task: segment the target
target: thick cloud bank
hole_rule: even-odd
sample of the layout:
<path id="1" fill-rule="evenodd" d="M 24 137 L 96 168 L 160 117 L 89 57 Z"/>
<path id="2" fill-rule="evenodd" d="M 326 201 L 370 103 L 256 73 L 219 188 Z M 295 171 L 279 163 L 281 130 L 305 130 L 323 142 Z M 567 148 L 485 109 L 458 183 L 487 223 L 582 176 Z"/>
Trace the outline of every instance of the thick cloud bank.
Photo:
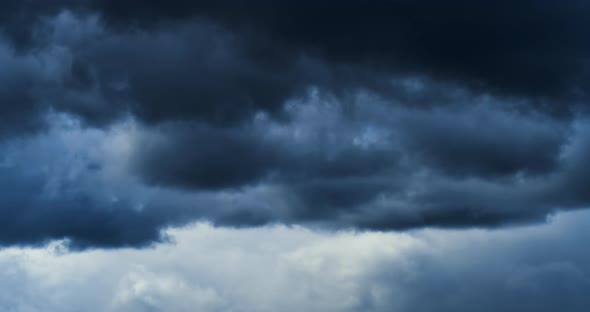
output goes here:
<path id="1" fill-rule="evenodd" d="M 471 1 L 370 1 L 366 3 L 309 1 L 284 3 L 229 1 L 53 1 L 34 4 L 30 1 L 7 1 L 0 17 L 0 245 L 38 245 L 63 238 L 75 248 L 141 246 L 168 239 L 162 230 L 200 220 L 223 226 L 244 227 L 272 224 L 301 225 L 324 229 L 403 230 L 426 227 L 498 227 L 540 221 L 559 211 L 588 208 L 590 201 L 588 189 L 590 138 L 588 106 L 589 6 L 581 0 L 558 5 L 550 1 L 497 1 L 484 4 Z"/>
<path id="2" fill-rule="evenodd" d="M 212 227 L 204 223 L 168 233 L 174 237 L 175 245 L 165 244 L 152 249 L 126 249 L 64 253 L 61 245 L 57 242 L 43 249 L 25 249 L 11 248 L 0 251 L 0 288 L 0 307 L 3 311 L 60 312 L 80 311 L 227 311 L 300 311 L 417 312 L 517 311 L 521 312 L 586 311 L 590 300 L 590 253 L 587 248 L 580 248 L 580 242 L 589 239 L 587 224 L 590 220 L 588 212 L 566 213 L 541 226 L 495 231 L 473 230 L 464 231 L 432 230 L 401 234 L 385 233 L 316 232 L 304 229 L 279 226 L 240 230 Z"/>

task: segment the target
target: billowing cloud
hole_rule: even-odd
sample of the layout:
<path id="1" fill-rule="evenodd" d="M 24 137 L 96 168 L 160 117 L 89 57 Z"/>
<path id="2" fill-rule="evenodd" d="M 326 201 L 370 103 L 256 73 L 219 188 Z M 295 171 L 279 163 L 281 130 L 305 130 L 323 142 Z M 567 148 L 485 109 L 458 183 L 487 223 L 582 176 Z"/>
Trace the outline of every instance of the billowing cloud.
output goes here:
<path id="1" fill-rule="evenodd" d="M 584 245 L 588 234 L 590 125 L 588 73 L 590 5 L 578 0 L 558 4 L 543 0 L 477 2 L 417 0 L 349 1 L 217 1 L 7 0 L 0 15 L 0 287 L 0 311 L 400 311 L 587 311 L 590 288 L 590 255 Z"/>
<path id="2" fill-rule="evenodd" d="M 492 227 L 542 220 L 549 214 L 561 210 L 585 208 L 589 201 L 582 183 L 587 171 L 583 156 L 588 146 L 587 127 L 584 118 L 571 123 L 549 119 L 545 116 L 497 110 L 483 102 L 461 111 L 422 110 L 393 108 L 375 98 L 360 98 L 353 115 L 338 101 L 312 93 L 304 102 L 291 102 L 285 112 L 288 120 L 278 120 L 260 114 L 250 122 L 233 127 L 199 122 L 178 122 L 147 126 L 129 118 L 106 128 L 85 128 L 79 119 L 64 114 L 52 115 L 45 122 L 51 125 L 46 134 L 9 141 L 4 144 L 1 183 L 6 192 L 2 199 L 5 206 L 21 208 L 3 210 L 2 244 L 35 244 L 57 239 L 68 239 L 72 247 L 92 247 L 141 246 L 165 239 L 160 230 L 198 220 L 208 220 L 216 224 L 240 227 L 273 223 L 298 224 L 336 229 L 398 230 L 421 227 Z M 420 142 L 429 136 L 438 136 L 431 142 Z M 471 142 L 463 147 L 459 142 Z"/>
<path id="3" fill-rule="evenodd" d="M 205 19 L 244 34 L 267 37 L 273 42 L 269 48 L 280 48 L 280 52 L 299 50 L 318 55 L 332 63 L 359 64 L 387 71 L 392 70 L 425 74 L 504 92 L 517 94 L 558 95 L 582 93 L 585 88 L 584 79 L 587 75 L 586 60 L 589 47 L 583 39 L 587 36 L 587 4 L 583 1 L 572 1 L 557 7 L 553 2 L 528 0 L 517 3 L 505 0 L 488 3 L 475 3 L 459 0 L 441 2 L 428 0 L 414 1 L 372 1 L 360 5 L 354 1 L 342 1 L 337 4 L 327 1 L 288 1 L 279 5 L 268 1 L 256 1 L 249 3 L 237 1 L 203 1 L 189 2 L 178 0 L 164 2 L 158 1 L 83 1 L 51 0 L 39 6 L 20 1 L 9 1 L 7 12 L 17 13 L 5 19 L 4 27 L 9 34 L 26 34 L 34 25 L 35 17 L 54 14 L 66 8 L 84 14 L 100 14 L 108 24 L 119 29 L 145 28 L 151 31 L 164 25 L 184 23 L 193 19 Z M 267 53 L 262 62 L 275 60 L 275 53 Z"/>
<path id="4" fill-rule="evenodd" d="M 48 1 L 38 6 L 12 1 L 7 4 L 13 13 L 0 21 L 0 83 L 0 150 L 2 154 L 0 185 L 5 191 L 0 198 L 1 245 L 40 244 L 62 238 L 79 247 L 145 246 L 165 239 L 162 230 L 203 219 L 224 226 L 245 227 L 276 223 L 338 229 L 401 230 L 425 227 L 495 227 L 539 221 L 558 211 L 588 208 L 590 201 L 584 185 L 590 169 L 583 158 L 589 147 L 587 103 L 587 56 L 590 48 L 585 43 L 588 6 L 578 0 L 558 7 L 546 1 L 478 3 L 417 1 L 374 1 L 362 6 L 346 1 L 338 5 L 308 2 L 279 5 L 263 2 L 246 10 L 244 3 L 217 2 L 89 1 Z"/>
<path id="5" fill-rule="evenodd" d="M 0 285 L 4 290 L 0 295 L 0 308 L 9 311 L 76 311 L 83 309 L 94 311 L 251 311 L 400 311 L 546 311 L 585 311 L 589 302 L 587 294 L 590 289 L 589 253 L 587 248 L 579 248 L 579 241 L 588 238 L 588 212 L 560 214 L 548 224 L 517 229 L 452 231 L 448 230 L 431 230 L 408 233 L 352 232 L 318 232 L 299 227 L 278 226 L 241 230 L 214 227 L 203 223 L 167 232 L 176 242 L 147 249 L 94 250 L 76 253 L 65 253 L 61 244 L 55 243 L 43 249 L 11 248 L 0 251 Z"/>

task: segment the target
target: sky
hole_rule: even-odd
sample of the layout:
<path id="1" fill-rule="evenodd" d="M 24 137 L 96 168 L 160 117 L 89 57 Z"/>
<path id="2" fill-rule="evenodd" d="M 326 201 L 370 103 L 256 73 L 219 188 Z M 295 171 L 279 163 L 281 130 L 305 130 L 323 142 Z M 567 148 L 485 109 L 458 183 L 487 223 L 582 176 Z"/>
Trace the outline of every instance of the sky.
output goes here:
<path id="1" fill-rule="evenodd" d="M 498 1 L 434 0 L 306 1 L 219 1 L 6 0 L 0 15 L 0 311 L 395 311 L 587 311 L 590 300 L 590 251 L 585 247 L 590 219 L 590 162 L 584 159 L 590 151 L 590 19 L 590 4 L 580 0 L 557 3 L 547 0 Z"/>

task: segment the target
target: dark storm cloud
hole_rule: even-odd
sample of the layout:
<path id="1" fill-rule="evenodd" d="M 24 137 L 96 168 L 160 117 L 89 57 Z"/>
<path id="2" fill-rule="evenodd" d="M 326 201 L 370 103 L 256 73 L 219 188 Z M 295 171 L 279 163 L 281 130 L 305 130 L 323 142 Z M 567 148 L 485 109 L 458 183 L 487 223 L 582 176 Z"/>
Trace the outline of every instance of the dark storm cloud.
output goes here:
<path id="1" fill-rule="evenodd" d="M 161 231 L 167 227 L 183 225 L 204 218 L 225 221 L 239 218 L 239 223 L 244 226 L 257 225 L 270 222 L 269 217 L 257 203 L 258 199 L 254 191 L 246 198 L 240 198 L 240 194 L 229 193 L 197 195 L 172 190 L 144 187 L 125 174 L 120 166 L 124 164 L 118 158 L 125 158 L 124 152 L 127 129 L 100 130 L 96 129 L 81 129 L 75 120 L 65 116 L 52 116 L 48 121 L 51 126 L 48 133 L 33 137 L 29 136 L 0 144 L 0 188 L 2 192 L 0 199 L 0 245 L 37 245 L 64 238 L 70 248 L 90 248 L 139 247 L 166 240 Z"/>
<path id="2" fill-rule="evenodd" d="M 108 199 L 98 200 L 91 194 L 73 192 L 69 193 L 61 193 L 53 197 L 44 195 L 46 177 L 23 177 L 21 172 L 3 168 L 0 171 L 3 177 L 0 183 L 3 191 L 1 218 L 0 223 L 2 227 L 0 245 L 27 245 L 45 243 L 53 239 L 72 239 L 72 247 L 85 247 L 142 246 L 161 239 L 159 229 L 169 219 L 167 215 L 154 213 L 149 206 L 147 211 L 143 212 L 131 209 L 129 202 L 119 201 L 112 201 Z"/>
<path id="3" fill-rule="evenodd" d="M 477 4 L 454 1 L 447 3 L 392 1 L 371 2 L 360 6 L 346 1 L 336 6 L 326 3 L 286 3 L 279 6 L 263 2 L 247 9 L 245 3 L 231 1 L 220 3 L 175 1 L 168 3 L 153 1 L 130 2 L 48 1 L 38 6 L 21 2 L 8 2 L 6 12 L 14 13 L 3 23 L 8 39 L 18 29 L 29 33 L 30 49 L 18 50 L 26 55 L 56 46 L 67 51 L 71 58 L 60 77 L 53 78 L 59 83 L 37 92 L 37 101 L 49 99 L 58 109 L 76 113 L 93 122 L 106 122 L 129 111 L 150 123 L 182 118 L 200 118 L 217 122 L 240 121 L 259 110 L 278 112 L 286 99 L 300 95 L 312 85 L 337 93 L 354 92 L 355 88 L 367 88 L 403 98 L 402 102 L 415 103 L 417 97 L 423 98 L 420 104 L 429 105 L 433 97 L 410 95 L 386 82 L 385 77 L 406 74 L 418 75 L 507 95 L 572 95 L 584 92 L 587 47 L 584 43 L 584 19 L 585 5 L 574 2 L 559 7 L 543 2 Z M 53 22 L 40 23 L 64 9 L 86 16 L 97 16 L 101 22 L 89 25 L 82 19 L 63 14 Z M 569 110 L 569 102 L 539 101 L 540 105 L 552 111 Z M 29 91 L 22 96 L 32 97 Z M 23 27 L 10 27 L 16 23 Z"/>
<path id="4" fill-rule="evenodd" d="M 108 20 L 118 23 L 134 22 L 141 25 L 154 25 L 161 21 L 194 17 L 204 17 L 236 29 L 244 28 L 267 34 L 276 40 L 276 44 L 317 54 L 330 62 L 363 64 L 381 70 L 404 71 L 459 81 L 466 84 L 507 94 L 553 96 L 573 95 L 586 89 L 588 44 L 588 23 L 586 17 L 590 8 L 584 1 L 573 1 L 558 5 L 551 1 L 496 1 L 488 3 L 458 0 L 448 1 L 371 1 L 367 2 L 343 1 L 336 3 L 329 1 L 291 1 L 276 3 L 269 1 L 256 1 L 247 3 L 242 1 L 205 1 L 188 3 L 184 1 L 161 2 L 155 1 L 100 1 L 99 8 Z"/>
<path id="5" fill-rule="evenodd" d="M 237 190 L 251 185 L 272 184 L 284 186 L 287 192 L 297 194 L 296 202 L 301 202 L 299 208 L 289 213 L 300 214 L 322 215 L 322 209 L 327 207 L 326 214 L 331 214 L 330 209 L 353 207 L 375 196 L 379 191 L 392 188 L 395 184 L 389 175 L 394 175 L 401 155 L 389 146 L 360 147 L 350 141 L 352 133 L 339 137 L 347 129 L 330 129 L 322 134 L 313 130 L 312 136 L 296 140 L 286 133 L 268 133 L 275 125 L 261 119 L 257 122 L 237 128 L 222 128 L 200 124 L 170 124 L 159 127 L 153 133 L 141 136 L 135 143 L 134 154 L 131 161 L 134 171 L 149 184 L 178 187 L 200 191 L 231 189 Z M 296 119 L 290 127 L 309 127 Z M 343 131 L 334 137 L 333 131 Z M 337 127 L 347 127 L 337 123 Z M 289 132 L 293 129 L 282 129 Z"/>
<path id="6" fill-rule="evenodd" d="M 131 194 L 117 194 L 112 185 L 107 185 L 100 181 L 102 166 L 99 159 L 94 159 L 92 144 L 101 143 L 92 135 L 66 138 L 67 133 L 53 133 L 37 139 L 27 138 L 11 143 L 1 145 L 2 161 L 0 165 L 0 187 L 2 191 L 0 215 L 0 244 L 5 245 L 36 244 L 47 242 L 53 239 L 70 239 L 73 247 L 99 246 L 104 247 L 145 245 L 161 239 L 159 229 L 162 225 L 171 221 L 170 216 L 157 208 L 157 204 L 153 202 L 141 207 L 131 188 L 125 189 Z M 75 148 L 69 144 L 80 144 L 81 149 Z M 178 208 L 170 208 L 169 213 Z"/>
<path id="7" fill-rule="evenodd" d="M 232 129 L 208 127 L 204 125 L 171 125 L 162 128 L 163 133 L 142 139 L 137 143 L 141 146 L 141 150 L 137 156 L 136 170 L 145 176 L 146 182 L 190 188 L 207 189 L 219 189 L 240 187 L 260 181 L 271 172 L 273 168 L 277 166 L 277 151 L 257 137 L 255 133 L 245 132 L 240 129 Z"/>
<path id="8" fill-rule="evenodd" d="M 68 4 L 68 1 L 55 0 L 41 1 L 43 2 L 27 0 L 22 1 L 16 0 L 7 0 L 2 3 L 2 9 L 0 12 L 0 31 L 19 47 L 27 46 L 31 43 L 31 39 L 33 27 L 40 17 L 44 15 L 52 15 L 57 13 Z M 69 1 L 69 4 L 73 4 L 76 1 Z"/>
<path id="9" fill-rule="evenodd" d="M 269 185 L 281 189 L 262 201 L 280 199 L 275 212 L 249 208 L 248 220 L 261 213 L 258 219 L 290 223 L 317 223 L 329 227 L 355 227 L 371 229 L 404 229 L 427 226 L 446 227 L 498 226 L 543 220 L 547 215 L 560 209 L 582 208 L 589 203 L 584 194 L 585 166 L 576 160 L 582 157 L 587 135 L 583 119 L 572 125 L 540 115 L 495 110 L 493 105 L 472 103 L 474 107 L 461 110 L 431 110 L 391 109 L 381 104 L 362 102 L 354 117 L 347 116 L 347 110 L 337 104 L 317 104 L 312 102 L 291 113 L 289 123 L 260 119 L 247 126 L 235 129 L 208 127 L 202 125 L 194 127 L 176 126 L 161 128 L 137 141 L 133 158 L 137 174 L 149 183 L 192 188 L 196 191 L 238 189 L 253 185 Z M 241 225 L 241 218 L 218 220 L 222 224 Z"/>
<path id="10" fill-rule="evenodd" d="M 330 2 L 289 2 L 276 4 L 266 1 L 247 3 L 236 1 L 209 2 L 163 1 L 48 1 L 41 5 L 13 2 L 8 3 L 7 12 L 16 12 L 15 22 L 26 20 L 19 29 L 28 30 L 32 41 L 38 44 L 39 30 L 35 28 L 39 19 L 67 9 L 85 16 L 97 14 L 109 29 L 99 37 L 88 36 L 82 46 L 62 41 L 75 57 L 70 82 L 93 87 L 92 100 L 97 101 L 102 97 L 104 109 L 92 107 L 66 107 L 92 120 L 109 118 L 117 112 L 130 110 L 149 121 L 161 121 L 170 118 L 198 117 L 225 122 L 239 120 L 257 110 L 277 111 L 287 99 L 314 85 L 337 91 L 359 87 L 387 91 L 384 76 L 406 74 L 428 77 L 498 94 L 540 97 L 534 103 L 550 112 L 564 112 L 575 108 L 570 104 L 586 93 L 587 57 L 590 47 L 586 43 L 587 31 L 585 16 L 590 8 L 580 0 L 557 6 L 549 1 L 538 1 L 479 3 L 455 0 L 442 3 L 435 1 L 373 1 L 360 5 L 351 1 L 340 2 L 336 5 Z M 62 92 L 72 101 L 91 101 L 70 85 Z M 6 27 L 5 33 L 12 34 L 15 27 Z M 78 28 L 74 27 L 62 31 L 75 32 Z"/>
<path id="11" fill-rule="evenodd" d="M 46 173 L 47 160 L 34 158 L 33 172 L 22 158 L 16 167 L 6 165 L 0 182 L 8 192 L 0 197 L 5 231 L 3 244 L 32 243 L 67 237 L 80 246 L 142 245 L 159 238 L 160 229 L 201 219 L 232 226 L 249 226 L 276 222 L 314 224 L 335 228 L 402 229 L 429 226 L 496 226 L 540 220 L 556 210 L 584 208 L 590 203 L 585 186 L 589 172 L 584 160 L 588 145 L 587 117 L 585 111 L 588 45 L 585 15 L 590 7 L 579 1 L 557 5 L 544 1 L 478 3 L 454 0 L 443 3 L 431 1 L 376 1 L 365 3 L 272 3 L 157 1 L 52 1 L 36 6 L 11 1 L 6 5 L 15 15 L 0 22 L 4 37 L 0 41 L 0 107 L 2 144 L 25 144 L 35 132 L 44 146 L 22 154 L 55 155 L 69 151 L 70 145 L 52 152 L 56 140 L 44 136 L 51 114 L 68 114 L 69 118 L 99 132 L 131 119 L 139 130 L 118 149 L 130 151 L 130 156 L 87 163 L 82 179 L 67 180 L 71 165 L 61 160 L 55 172 Z M 104 181 L 103 167 L 125 166 L 118 177 Z M 62 191 L 44 195 L 57 181 L 71 181 Z"/>
<path id="12" fill-rule="evenodd" d="M 222 121 L 239 120 L 257 110 L 277 111 L 286 99 L 299 94 L 310 86 L 319 86 L 335 92 L 365 88 L 400 97 L 400 90 L 386 83 L 388 76 L 415 75 L 499 95 L 533 97 L 535 106 L 548 112 L 562 114 L 584 108 L 578 103 L 586 98 L 587 62 L 590 46 L 586 44 L 587 28 L 586 14 L 590 9 L 584 2 L 575 1 L 558 6 L 549 1 L 538 1 L 479 3 L 456 0 L 443 3 L 436 1 L 373 1 L 360 5 L 351 1 L 340 2 L 336 5 L 330 2 L 290 2 L 275 4 L 265 1 L 250 3 L 231 1 L 212 2 L 108 1 L 88 2 L 85 11 L 98 13 L 114 37 L 98 41 L 75 54 L 84 55 L 93 50 L 92 57 L 81 61 L 82 66 L 93 67 L 103 96 L 114 79 L 127 79 L 132 99 L 137 100 L 136 113 L 149 121 L 160 121 L 170 117 L 195 116 Z M 404 102 L 416 103 L 416 95 L 404 98 Z M 69 5 L 74 12 L 81 10 Z"/>
<path id="13" fill-rule="evenodd" d="M 417 157 L 450 175 L 488 177 L 510 175 L 520 172 L 524 174 L 543 174 L 555 169 L 562 145 L 567 135 L 567 127 L 550 119 L 533 115 L 525 116 L 476 107 L 465 111 L 444 111 L 433 109 L 427 114 L 415 114 L 403 119 L 401 139 L 410 151 Z"/>
<path id="14" fill-rule="evenodd" d="M 21 132 L 25 132 L 38 127 L 41 120 L 41 113 L 34 100 L 30 95 L 32 76 L 35 75 L 35 64 L 31 64 L 30 60 L 17 58 L 12 50 L 4 45 L 0 45 L 0 65 L 3 69 L 0 75 L 0 101 L 2 104 L 0 107 L 0 113 L 2 117 L 2 122 L 0 125 L 0 139 L 4 136 Z"/>
<path id="15" fill-rule="evenodd" d="M 66 12 L 53 19 L 44 19 L 38 41 L 47 49 L 55 45 L 67 51 L 69 62 L 63 65 L 63 72 L 54 86 L 42 93 L 55 109 L 76 114 L 92 124 L 104 124 L 130 113 L 143 122 L 153 124 L 177 120 L 195 120 L 218 124 L 234 125 L 243 122 L 259 112 L 266 112 L 275 115 L 279 115 L 286 100 L 303 96 L 310 87 L 318 86 L 336 94 L 345 95 L 363 87 L 365 82 L 379 86 L 377 76 L 365 69 L 349 65 L 333 66 L 296 49 L 290 50 L 276 43 L 267 36 L 249 32 L 238 32 L 208 21 L 190 20 L 147 30 L 110 28 L 102 22 L 101 17 L 81 18 Z"/>

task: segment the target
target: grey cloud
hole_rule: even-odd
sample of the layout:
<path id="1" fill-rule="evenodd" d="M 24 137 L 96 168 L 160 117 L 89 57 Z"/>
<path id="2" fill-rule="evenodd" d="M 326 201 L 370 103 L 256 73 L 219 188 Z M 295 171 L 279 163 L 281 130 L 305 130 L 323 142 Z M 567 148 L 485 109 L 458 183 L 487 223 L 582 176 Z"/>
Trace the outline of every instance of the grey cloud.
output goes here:
<path id="1" fill-rule="evenodd" d="M 427 0 L 423 1 L 373 1 L 360 5 L 354 1 L 341 1 L 337 5 L 326 1 L 288 1 L 279 5 L 266 1 L 258 1 L 253 5 L 237 1 L 201 1 L 194 3 L 174 1 L 165 5 L 157 1 L 99 2 L 97 8 L 114 25 L 143 25 L 149 28 L 171 21 L 181 21 L 197 17 L 204 17 L 234 29 L 245 29 L 269 35 L 276 44 L 283 44 L 288 48 L 302 49 L 317 54 L 333 63 L 356 63 L 386 71 L 397 71 L 423 74 L 501 93 L 509 94 L 557 97 L 584 94 L 587 87 L 583 80 L 587 75 L 587 62 L 588 45 L 584 43 L 587 6 L 583 1 L 574 1 L 560 7 L 549 1 L 497 1 L 493 3 L 475 3 L 459 0 L 442 3 Z M 560 111 L 564 108 L 556 105 L 549 110 Z"/>
<path id="2" fill-rule="evenodd" d="M 587 142 L 584 119 L 578 119 L 573 124 L 526 113 L 499 110 L 485 103 L 470 109 L 420 110 L 389 106 L 387 102 L 362 98 L 354 105 L 310 93 L 309 98 L 290 103 L 284 112 L 288 119 L 278 120 L 261 113 L 248 122 L 233 126 L 191 121 L 148 125 L 130 119 L 131 129 L 124 130 L 125 138 L 105 151 L 104 145 L 117 143 L 113 128 L 83 129 L 77 118 L 63 117 L 73 130 L 54 122 L 49 134 L 6 143 L 2 183 L 8 194 L 2 197 L 4 207 L 22 207 L 4 210 L 4 244 L 36 244 L 59 238 L 69 238 L 73 246 L 86 247 L 142 246 L 161 239 L 161 229 L 198 220 L 207 220 L 220 225 L 242 227 L 273 223 L 300 224 L 336 229 L 350 228 L 384 230 L 401 230 L 424 227 L 495 227 L 540 221 L 556 211 L 582 208 L 589 204 L 584 191 L 585 167 L 583 157 Z M 492 171 L 513 151 L 526 153 L 506 170 Z M 469 141 L 477 147 L 457 152 L 456 146 L 444 142 Z M 423 132 L 438 136 L 433 142 L 421 142 Z M 75 145 L 60 137 L 76 133 Z M 444 162 L 423 153 L 431 150 L 435 157 L 446 157 Z M 531 155 L 522 145 L 537 147 Z M 117 150 L 124 156 L 107 156 Z M 480 120 L 481 130 L 470 120 Z"/>
<path id="3" fill-rule="evenodd" d="M 590 286 L 589 253 L 580 245 L 588 235 L 585 210 L 590 204 L 588 188 L 590 140 L 588 108 L 588 5 L 580 0 L 557 5 L 551 1 L 413 1 L 323 2 L 161 1 L 5 1 L 0 16 L 0 263 L 5 270 L 0 270 L 0 311 L 65 311 L 88 307 L 104 311 L 186 310 L 287 311 L 293 308 L 309 311 L 586 311 Z M 201 221 L 218 226 L 196 225 L 196 238 L 187 243 L 179 228 Z"/>
<path id="4" fill-rule="evenodd" d="M 53 155 L 83 152 L 89 145 L 70 150 L 70 145 L 54 151 L 54 140 L 45 136 L 50 114 L 65 114 L 80 124 L 80 130 L 106 131 L 123 120 L 133 120 L 140 133 L 125 143 L 131 151 L 128 159 L 88 161 L 78 170 L 85 173 L 51 197 L 25 195 L 32 190 L 40 194 L 55 180 L 65 181 L 71 169 L 67 161 L 58 162 L 54 174 L 43 171 L 49 159 L 34 159 L 32 169 L 21 159 L 17 167 L 5 167 L 2 183 L 11 193 L 0 199 L 8 207 L 24 207 L 20 210 L 6 210 L 6 244 L 33 244 L 65 236 L 86 246 L 142 245 L 159 240 L 160 229 L 201 219 L 228 226 L 248 226 L 275 223 L 320 225 L 324 227 L 398 230 L 419 227 L 490 227 L 541 220 L 557 210 L 581 209 L 589 204 L 584 185 L 588 171 L 583 159 L 587 146 L 586 113 L 581 109 L 570 115 L 552 115 L 541 105 L 563 103 L 582 106 L 583 101 L 557 85 L 550 95 L 514 81 L 505 84 L 491 76 L 479 77 L 489 70 L 458 68 L 457 76 L 423 71 L 423 66 L 432 66 L 434 71 L 454 64 L 423 56 L 410 71 L 386 66 L 379 51 L 390 51 L 391 46 L 370 46 L 338 55 L 333 50 L 340 42 L 311 42 L 305 33 L 287 35 L 281 27 L 275 31 L 258 28 L 268 23 L 267 14 L 284 14 L 258 11 L 263 24 L 250 24 L 248 16 L 227 19 L 209 6 L 188 13 L 181 18 L 173 13 L 151 25 L 125 20 L 105 8 L 83 12 L 76 9 L 39 14 L 32 26 L 30 46 L 19 46 L 8 38 L 0 43 L 0 60 L 7 69 L 0 79 L 7 82 L 0 90 L 3 144 L 28 144 L 22 134 L 38 134 L 37 140 L 48 140 L 26 155 Z M 126 165 L 117 177 L 103 182 L 103 167 Z M 559 80 L 574 87 L 577 83 L 567 70 Z M 77 222 L 56 226 L 71 215 Z M 481 87 L 471 86 L 472 79 L 484 81 Z M 23 223 L 36 231 L 21 233 Z M 365 53 L 371 64 L 357 58 Z M 348 3 L 341 13 L 351 14 Z M 507 65 L 519 61 L 508 56 Z M 105 196 L 116 189 L 117 196 Z"/>
<path id="5" fill-rule="evenodd" d="M 424 236 L 429 243 L 427 248 L 414 254 L 402 269 L 385 263 L 365 282 L 382 291 L 367 292 L 366 306 L 361 309 L 385 311 L 394 307 L 400 311 L 430 311 L 434 309 L 442 311 L 469 311 L 475 309 L 483 311 L 551 311 L 556 310 L 583 311 L 588 303 L 584 295 L 590 288 L 589 272 L 585 262 L 588 258 L 588 253 L 575 247 L 577 240 L 588 235 L 581 225 L 587 213 L 569 213 L 556 218 L 549 224 L 537 227 L 492 231 L 471 232 L 472 237 L 466 237 L 464 232 L 456 232 L 444 238 L 444 231 L 431 232 Z M 444 251 L 436 251 L 436 246 L 444 240 L 453 241 L 453 247 Z M 425 296 L 432 300 L 424 300 Z"/>
<path id="6" fill-rule="evenodd" d="M 36 85 L 36 76 L 41 69 L 36 58 L 19 56 L 10 46 L 0 43 L 0 63 L 3 69 L 0 75 L 0 102 L 2 102 L 0 110 L 3 120 L 0 126 L 0 136 L 11 135 L 29 132 L 37 129 L 43 124 L 43 107 L 38 104 L 32 94 L 32 92 Z"/>
<path id="7" fill-rule="evenodd" d="M 154 133 L 142 136 L 136 143 L 136 153 L 133 160 L 134 170 L 144 177 L 146 182 L 163 185 L 173 185 L 186 188 L 202 189 L 206 190 L 211 189 L 236 188 L 260 182 L 273 171 L 277 164 L 279 152 L 261 138 L 253 131 L 246 129 L 232 129 L 212 127 L 200 124 L 163 125 Z"/>
<path id="8" fill-rule="evenodd" d="M 561 149 L 568 134 L 568 128 L 564 124 L 543 116 L 529 115 L 491 110 L 473 103 L 474 108 L 463 111 L 433 109 L 429 113 L 415 114 L 401 121 L 405 124 L 401 127 L 401 138 L 415 156 L 451 175 L 487 177 L 501 175 L 512 175 L 519 172 L 525 174 L 537 174 L 548 173 L 556 168 Z"/>
<path id="9" fill-rule="evenodd" d="M 222 125 L 234 125 L 243 122 L 259 112 L 278 114 L 287 100 L 303 96 L 309 88 L 318 85 L 332 92 L 345 93 L 347 87 L 361 87 L 355 81 L 368 75 L 347 66 L 332 68 L 321 61 L 297 51 L 281 50 L 263 36 L 238 33 L 205 20 L 194 20 L 181 24 L 173 24 L 150 31 L 139 29 L 118 30 L 107 27 L 98 16 L 83 18 L 66 11 L 54 19 L 46 20 L 40 27 L 46 30 L 39 41 L 57 45 L 70 53 L 71 61 L 64 69 L 64 73 L 55 89 L 46 92 L 55 109 L 75 114 L 94 124 L 108 123 L 126 114 L 131 114 L 140 120 L 149 124 L 195 120 Z"/>
<path id="10" fill-rule="evenodd" d="M 56 125 L 54 120 L 50 132 L 41 136 L 2 143 L 2 162 L 0 166 L 0 186 L 2 190 L 0 217 L 0 245 L 36 245 L 59 239 L 69 240 L 71 248 L 145 246 L 166 238 L 161 235 L 162 228 L 176 224 L 183 224 L 192 213 L 191 206 L 178 195 L 174 205 L 170 200 L 170 194 L 154 192 L 149 192 L 117 174 L 116 163 L 107 163 L 108 149 L 115 149 L 119 147 L 108 145 L 108 134 L 98 130 L 80 130 L 74 125 L 70 125 L 67 118 Z"/>
<path id="11" fill-rule="evenodd" d="M 169 127 L 168 132 L 158 131 L 158 142 L 168 142 L 169 146 L 142 141 L 135 148 L 135 163 L 143 166 L 137 173 L 155 185 L 190 186 L 197 192 L 206 191 L 216 185 L 215 180 L 231 181 L 241 177 L 241 183 L 225 186 L 233 189 L 256 185 L 279 187 L 280 206 L 275 213 L 265 211 L 258 219 L 288 223 L 320 224 L 331 228 L 405 229 L 426 226 L 439 227 L 494 227 L 542 220 L 549 214 L 562 209 L 576 209 L 587 205 L 579 179 L 584 179 L 583 165 L 576 161 L 585 145 L 585 130 L 562 120 L 552 120 L 541 115 L 496 109 L 489 103 L 474 103 L 473 109 L 419 110 L 388 107 L 385 102 L 361 100 L 354 116 L 350 116 L 345 105 L 325 99 L 312 99 L 308 103 L 292 106 L 290 124 L 263 118 L 241 128 L 220 130 L 213 127 Z M 174 175 L 158 177 L 160 169 L 175 165 Z M 239 217 L 219 223 L 240 225 Z M 257 209 L 252 207 L 247 220 L 256 215 Z M 240 152 L 244 146 L 249 146 L 248 152 Z M 215 151 L 215 157 L 209 157 L 208 151 Z M 575 174 L 567 168 L 576 168 Z"/>

